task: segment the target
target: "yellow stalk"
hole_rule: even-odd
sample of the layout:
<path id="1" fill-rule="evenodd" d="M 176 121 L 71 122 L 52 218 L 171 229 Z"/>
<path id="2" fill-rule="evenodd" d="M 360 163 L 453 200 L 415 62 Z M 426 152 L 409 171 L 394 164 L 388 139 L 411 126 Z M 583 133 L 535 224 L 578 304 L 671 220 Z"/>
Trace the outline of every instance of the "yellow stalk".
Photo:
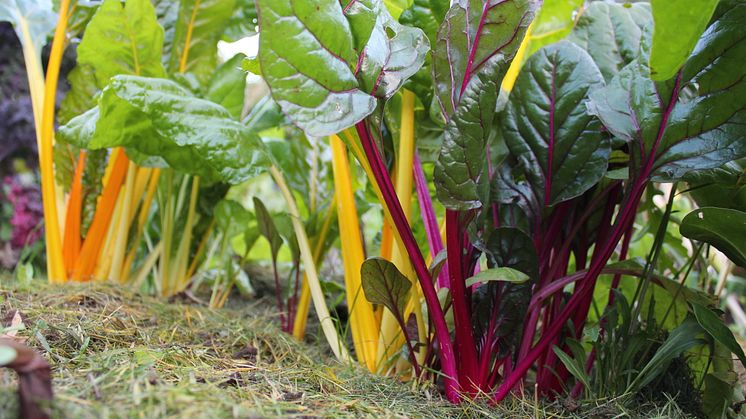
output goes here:
<path id="1" fill-rule="evenodd" d="M 187 283 L 188 279 L 186 276 L 189 252 L 192 238 L 192 232 L 196 219 L 196 208 L 199 192 L 200 176 L 194 176 L 193 180 L 185 228 L 180 245 L 177 251 L 177 256 L 174 264 L 176 269 L 172 273 L 172 277 L 170 280 L 175 286 L 174 292 L 179 292 L 183 290 Z"/>
<path id="2" fill-rule="evenodd" d="M 293 325 L 293 336 L 299 340 L 303 340 L 305 333 L 308 315 L 311 299 L 311 294 L 307 276 L 304 271 L 300 295 L 297 307 L 296 314 Z M 314 266 L 318 266 L 321 261 L 321 256 L 326 238 L 331 227 L 331 223 L 335 212 L 337 199 L 335 194 L 333 197 L 326 215 L 320 232 L 317 238 L 313 252 Z"/>
<path id="3" fill-rule="evenodd" d="M 353 339 L 359 362 L 367 366 L 370 371 L 375 371 L 376 367 L 377 341 L 378 328 L 372 305 L 365 298 L 362 292 L 362 286 L 360 269 L 365 257 L 358 214 L 355 205 L 349 164 L 346 147 L 340 138 L 334 134 L 331 138 L 333 162 L 334 181 L 337 198 L 339 233 L 344 269 L 344 275 L 348 306 L 350 311 L 350 321 Z"/>
<path id="4" fill-rule="evenodd" d="M 501 89 L 509 92 L 512 90 L 513 86 L 523 64 L 527 50 L 531 40 L 531 36 L 533 24 L 530 24 L 515 56 L 509 68 L 504 77 L 501 85 Z"/>
<path id="5" fill-rule="evenodd" d="M 55 101 L 61 60 L 66 42 L 67 16 L 70 0 L 61 0 L 59 10 L 59 17 L 51 48 L 44 87 L 44 92 L 41 123 L 41 134 L 39 142 L 39 156 L 44 214 L 48 275 L 50 282 L 63 282 L 67 279 L 62 250 L 60 212 L 58 208 L 58 194 L 56 190 L 53 159 Z M 37 70 L 33 70 L 35 75 L 29 76 L 39 80 L 40 75 Z"/>
<path id="6" fill-rule="evenodd" d="M 298 242 L 302 262 L 307 275 L 312 298 L 317 315 L 323 331 L 328 342 L 336 357 L 342 361 L 349 361 L 350 357 L 343 342 L 338 334 L 328 310 L 321 286 L 317 274 L 307 235 L 303 225 L 301 221 L 299 212 L 293 196 L 286 182 L 284 177 L 277 167 L 273 165 L 270 168 L 270 172 L 281 192 L 286 202 L 288 210 Z"/>
<path id="7" fill-rule="evenodd" d="M 206 248 L 207 242 L 211 235 L 216 221 L 213 219 L 208 226 L 202 238 L 199 243 L 194 257 L 187 271 L 183 280 L 184 282 L 188 282 L 189 278 L 193 276 L 196 270 L 200 263 L 198 263 L 202 256 Z"/>
<path id="8" fill-rule="evenodd" d="M 411 92 L 404 89 L 402 97 L 402 107 L 398 159 L 396 163 L 395 189 L 404 213 L 410 219 L 413 186 L 414 130 L 414 115 L 415 95 Z M 389 310 L 384 310 L 382 317 L 378 345 L 378 357 L 377 362 L 380 368 L 391 355 L 392 351 L 397 351 L 405 341 L 395 316 Z M 418 306 L 420 295 L 417 281 L 412 281 L 414 274 L 408 255 L 399 241 L 395 241 L 392 247 L 391 260 L 399 269 L 413 284 L 412 291 L 404 315 L 405 322 L 410 314 Z M 421 314 L 416 310 L 414 314 L 420 318 Z"/>
<path id="9" fill-rule="evenodd" d="M 160 169 L 156 168 L 154 169 L 148 169 L 150 172 L 150 176 L 147 187 L 147 191 L 142 203 L 138 217 L 137 231 L 134 238 L 132 247 L 123 264 L 121 277 L 126 279 L 130 277 L 132 267 L 144 229 L 145 224 L 149 214 L 149 210 L 157 188 L 160 175 Z"/>
<path id="10" fill-rule="evenodd" d="M 108 226 L 105 237 L 103 240 L 103 251 L 99 253 L 99 257 L 96 261 L 95 269 L 92 277 L 96 280 L 106 280 L 111 270 L 111 269 L 115 243 L 115 239 L 118 228 L 118 223 L 112 221 Z M 114 212 L 112 220 L 120 220 L 123 210 L 126 191 L 125 190 L 117 196 Z"/>
<path id="11" fill-rule="evenodd" d="M 116 233 L 113 239 L 113 243 L 111 263 L 112 268 L 109 271 L 108 279 L 118 282 L 122 282 L 125 278 L 120 276 L 121 272 L 121 266 L 125 258 L 128 233 L 131 220 L 131 214 L 134 198 L 135 190 L 135 179 L 138 169 L 134 162 L 130 161 L 128 167 L 124 190 L 122 203 L 117 215 L 114 219 L 117 221 Z"/>

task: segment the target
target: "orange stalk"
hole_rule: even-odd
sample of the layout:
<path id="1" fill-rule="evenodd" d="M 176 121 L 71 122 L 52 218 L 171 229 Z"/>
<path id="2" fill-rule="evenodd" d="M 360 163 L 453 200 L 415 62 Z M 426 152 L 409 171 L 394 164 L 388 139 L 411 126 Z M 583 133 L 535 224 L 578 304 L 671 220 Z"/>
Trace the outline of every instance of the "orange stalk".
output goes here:
<path id="1" fill-rule="evenodd" d="M 86 151 L 80 151 L 78 161 L 76 166 L 66 214 L 64 239 L 63 246 L 63 258 L 66 269 L 67 277 L 72 276 L 74 266 L 79 256 L 81 248 L 81 219 L 83 195 L 82 188 L 82 178 L 85 166 L 86 156 Z"/>
<path id="2" fill-rule="evenodd" d="M 77 261 L 74 269 L 72 278 L 79 281 L 86 281 L 92 279 L 112 218 L 119 194 L 128 169 L 129 161 L 123 149 L 117 148 L 113 152 L 111 157 L 114 161 L 111 174 L 101 194 L 93 220 L 81 250 L 81 256 Z"/>

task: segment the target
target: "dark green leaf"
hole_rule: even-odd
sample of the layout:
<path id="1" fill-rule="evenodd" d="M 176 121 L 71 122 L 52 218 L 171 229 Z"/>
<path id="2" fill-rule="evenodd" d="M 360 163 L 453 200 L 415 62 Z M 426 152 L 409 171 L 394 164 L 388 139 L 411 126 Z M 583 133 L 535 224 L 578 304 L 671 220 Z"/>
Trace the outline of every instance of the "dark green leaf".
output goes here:
<path id="1" fill-rule="evenodd" d="M 653 80 L 663 81 L 673 78 L 692 52 L 706 27 L 718 4 L 719 0 L 681 0 L 674 2 L 663 0 L 655 0 L 651 1 L 654 27 L 650 57 L 650 67 Z"/>
<path id="2" fill-rule="evenodd" d="M 587 111 L 585 103 L 588 94 L 603 85 L 603 78 L 590 56 L 579 47 L 569 42 L 562 41 L 539 50 L 527 60 L 517 79 L 502 119 L 503 135 L 510 151 L 518 159 L 524 170 L 538 202 L 550 206 L 579 196 L 597 183 L 606 172 L 610 151 L 608 138 L 602 135 L 596 121 Z"/>
<path id="3" fill-rule="evenodd" d="M 255 215 L 257 220 L 258 228 L 262 236 L 266 238 L 269 243 L 273 260 L 277 260 L 277 255 L 283 243 L 282 239 L 271 215 L 263 203 L 259 198 L 255 197 L 253 199 Z"/>
<path id="4" fill-rule="evenodd" d="M 617 74 L 620 70 L 633 61 L 640 55 L 641 45 L 644 30 L 652 25 L 652 17 L 649 4 L 644 3 L 622 4 L 598 1 L 590 4 L 580 17 L 575 28 L 567 39 L 577 44 L 591 56 L 607 81 Z"/>
<path id="5" fill-rule="evenodd" d="M 675 81 L 656 84 L 649 78 L 649 70 L 641 63 L 633 63 L 623 69 L 606 87 L 591 94 L 590 112 L 599 116 L 608 130 L 621 139 L 635 143 L 630 146 L 633 167 L 642 169 L 644 176 L 652 175 L 653 181 L 674 181 L 691 171 L 718 167 L 730 161 L 746 156 L 746 142 L 742 140 L 746 132 L 746 68 L 742 65 L 746 50 L 746 42 L 740 42 L 746 35 L 742 22 L 746 19 L 746 5 L 741 3 L 724 14 L 707 29 Z M 655 151 L 654 164 L 649 165 L 649 155 Z"/>
<path id="6" fill-rule="evenodd" d="M 442 147 L 434 172 L 434 178 L 438 199 L 448 208 L 458 210 L 479 208 L 489 197 L 489 182 L 487 170 L 486 148 L 493 122 L 497 97 L 501 80 L 508 66 L 501 55 L 497 55 L 484 65 L 479 73 L 470 81 L 456 110 L 446 126 Z"/>
<path id="7" fill-rule="evenodd" d="M 83 148 L 97 149 L 121 146 L 127 147 L 130 157 L 138 156 L 141 161 L 147 158 L 162 158 L 168 165 L 176 170 L 200 176 L 208 182 L 219 180 L 235 184 L 257 175 L 271 163 L 261 141 L 246 127 L 232 118 L 228 111 L 218 105 L 206 100 L 195 98 L 186 89 L 169 80 L 127 76 L 116 76 L 103 92 L 98 107 L 72 120 L 58 131 L 61 139 Z"/>
<path id="8" fill-rule="evenodd" d="M 272 90 L 273 97 L 288 116 L 311 136 L 331 135 L 360 121 L 375 109 L 375 98 L 358 89 L 358 82 L 353 71 L 358 59 L 353 48 L 353 34 L 337 0 L 257 0 L 261 29 L 259 57 L 264 78 Z"/>
<path id="9" fill-rule="evenodd" d="M 385 306 L 396 316 L 402 318 L 409 293 L 412 284 L 397 268 L 394 264 L 382 258 L 370 258 L 363 262 L 361 269 L 362 286 L 366 299 L 373 304 L 379 304 Z"/>
<path id="10" fill-rule="evenodd" d="M 124 3 L 118 0 L 105 0 L 97 10 L 86 29 L 84 36 L 78 48 L 78 65 L 90 67 L 95 78 L 96 86 L 102 90 L 113 76 L 123 74 L 150 77 L 163 77 L 165 73 L 161 63 L 161 53 L 163 42 L 163 30 L 158 23 L 155 11 L 149 0 L 131 0 Z M 85 92 L 91 89 L 85 87 Z"/>
<path id="11" fill-rule="evenodd" d="M 739 266 L 746 267 L 746 212 L 725 208 L 706 207 L 695 210 L 683 219 L 680 229 L 682 235 L 688 238 L 705 242 L 714 246 Z"/>
<path id="12" fill-rule="evenodd" d="M 699 324 L 711 337 L 724 346 L 739 358 L 742 364 L 746 367 L 746 356 L 740 345 L 736 340 L 733 334 L 720 317 L 708 308 L 699 304 L 691 303 L 694 314 Z"/>
<path id="13" fill-rule="evenodd" d="M 419 28 L 423 30 L 432 45 L 435 45 L 438 30 L 449 8 L 450 4 L 450 0 L 414 0 L 411 8 L 403 11 L 399 19 L 402 24 Z"/>

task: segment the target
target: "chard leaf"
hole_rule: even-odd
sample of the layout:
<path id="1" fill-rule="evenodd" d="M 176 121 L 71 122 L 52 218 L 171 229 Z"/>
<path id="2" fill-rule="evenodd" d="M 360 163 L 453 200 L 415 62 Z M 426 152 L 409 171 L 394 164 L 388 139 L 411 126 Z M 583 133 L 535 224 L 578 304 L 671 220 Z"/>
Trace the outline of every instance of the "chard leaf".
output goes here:
<path id="1" fill-rule="evenodd" d="M 739 211 L 734 209 L 710 207 L 703 207 L 692 212 L 682 219 L 680 230 L 682 235 L 688 238 L 705 242 L 712 245 L 722 252 L 736 264 L 742 267 L 746 267 L 746 212 Z"/>
<path id="2" fill-rule="evenodd" d="M 277 228 L 272 216 L 259 198 L 253 196 L 254 209 L 258 227 L 260 234 L 266 238 L 270 245 L 271 253 L 273 261 L 276 261 L 278 253 L 283 244 L 283 240 Z"/>
<path id="3" fill-rule="evenodd" d="M 528 57 L 543 46 L 556 42 L 564 38 L 572 31 L 575 24 L 575 15 L 580 13 L 579 9 L 583 6 L 583 0 L 545 0 L 543 3 L 532 24 L 532 29 L 530 33 L 530 42 L 527 48 L 526 56 Z M 587 14 L 597 3 L 591 3 L 587 10 L 583 12 L 581 18 Z"/>
<path id="4" fill-rule="evenodd" d="M 649 64 L 652 78 L 659 81 L 667 80 L 675 76 L 678 71 L 690 55 L 716 9 L 719 0 L 682 0 L 674 2 L 663 0 L 651 0 L 654 27 Z"/>
<path id="5" fill-rule="evenodd" d="M 649 5 L 644 3 L 622 4 L 600 1 L 591 3 L 579 18 L 576 26 L 567 39 L 578 45 L 590 55 L 607 81 L 617 74 L 620 70 L 637 58 L 640 54 L 644 30 L 652 25 L 652 18 Z"/>
<path id="6" fill-rule="evenodd" d="M 382 305 L 386 307 L 398 318 L 403 319 L 403 315 L 405 307 L 411 287 L 411 283 L 397 268 L 394 264 L 383 258 L 371 258 L 364 261 L 361 267 L 362 288 L 366 298 L 370 303 Z"/>
<path id="7" fill-rule="evenodd" d="M 529 280 L 529 276 L 515 269 L 507 267 L 499 267 L 497 268 L 493 268 L 482 271 L 471 277 L 466 280 L 466 286 L 469 287 L 477 284 L 495 281 L 508 282 L 516 284 L 520 284 Z"/>
<path id="8" fill-rule="evenodd" d="M 53 10 L 52 0 L 0 0 L 0 21 L 7 21 L 12 24 L 20 41 L 24 47 L 29 48 L 34 51 L 40 56 L 42 47 L 46 44 L 46 39 L 55 28 L 58 16 Z"/>
<path id="9" fill-rule="evenodd" d="M 96 82 L 94 68 L 89 65 L 78 64 L 67 76 L 67 80 L 71 87 L 60 104 L 60 108 L 57 114 L 57 120 L 59 124 L 65 124 L 74 117 L 81 114 L 95 106 L 96 96 L 99 92 Z"/>
<path id="10" fill-rule="evenodd" d="M 400 88 L 405 81 L 417 73 L 424 63 L 429 47 L 427 39 L 421 29 L 401 25 L 393 18 L 379 0 L 370 0 L 372 16 L 364 15 L 368 19 L 373 19 L 375 23 L 363 49 L 357 76 L 362 90 L 380 98 L 388 99 Z M 361 19 L 351 20 L 351 26 L 355 31 L 357 24 Z M 360 0 L 354 4 L 364 4 Z"/>
<path id="11" fill-rule="evenodd" d="M 257 0 L 261 31 L 259 56 L 263 77 L 270 87 L 274 98 L 288 116 L 310 136 L 324 136 L 336 133 L 358 122 L 373 112 L 376 105 L 375 98 L 358 89 L 358 82 L 353 71 L 357 62 L 352 31 L 337 0 Z"/>
<path id="12" fill-rule="evenodd" d="M 207 182 L 221 181 L 236 184 L 258 174 L 269 165 L 269 158 L 262 143 L 247 127 L 233 119 L 229 112 L 219 105 L 193 96 L 189 91 L 170 80 L 121 75 L 115 76 L 103 92 L 97 107 L 74 119 L 58 130 L 61 139 L 82 148 L 98 149 L 122 146 L 128 148 L 128 156 L 141 162 L 148 158 L 161 158 L 173 169 L 202 177 Z"/>
<path id="13" fill-rule="evenodd" d="M 136 75 L 148 77 L 164 77 L 165 72 L 160 61 L 163 38 L 163 30 L 157 21 L 155 10 L 149 0 L 131 0 L 124 3 L 118 0 L 105 0 L 97 10 L 87 27 L 78 49 L 78 65 L 90 67 L 98 89 L 103 89 L 112 77 L 119 74 Z M 83 95 L 91 88 L 81 84 L 82 80 L 78 77 L 73 85 L 75 89 L 84 89 L 76 95 Z"/>
<path id="14" fill-rule="evenodd" d="M 170 74 L 181 73 L 192 73 L 202 86 L 207 83 L 217 64 L 217 43 L 228 26 L 229 21 L 233 15 L 236 4 L 236 0 L 179 0 L 178 5 L 178 14 L 171 9 L 170 17 L 175 17 L 175 20 L 164 26 L 173 31 L 173 36 L 169 40 L 170 49 L 168 53 L 167 69 Z"/>
<path id="15" fill-rule="evenodd" d="M 746 31 L 742 23 L 746 18 L 746 5 L 739 3 L 724 14 L 707 29 L 677 77 L 666 83 L 654 83 L 649 76 L 649 70 L 641 62 L 633 62 L 622 70 L 606 87 L 591 93 L 589 111 L 598 116 L 609 131 L 619 138 L 630 142 L 632 168 L 640 171 L 640 175 L 659 182 L 676 181 L 691 171 L 718 167 L 728 162 L 746 156 L 746 141 L 742 140 L 746 132 L 746 69 L 743 65 L 743 58 L 746 54 Z"/>
<path id="16" fill-rule="evenodd" d="M 205 94 L 205 98 L 226 108 L 235 119 L 239 119 L 243 110 L 244 104 L 244 95 L 246 83 L 246 75 L 241 67 L 242 63 L 245 58 L 244 54 L 239 53 L 218 67 L 214 72 Z"/>
<path id="17" fill-rule="evenodd" d="M 492 58 L 499 54 L 503 55 L 505 62 L 510 62 L 518 49 L 528 26 L 533 18 L 535 2 L 527 0 L 501 1 L 487 0 L 456 0 L 447 13 L 437 35 L 437 41 L 433 49 L 432 67 L 436 90 L 436 99 L 446 120 L 454 113 L 469 82 Z"/>
<path id="18" fill-rule="evenodd" d="M 488 266 L 509 267 L 525 274 L 530 278 L 536 282 L 539 278 L 538 257 L 532 240 L 527 234 L 516 228 L 506 227 L 502 227 L 492 231 L 487 239 L 485 252 L 488 262 Z"/>
<path id="19" fill-rule="evenodd" d="M 258 23 L 256 7 L 254 0 L 236 0 L 236 6 L 233 15 L 227 24 L 227 26 L 222 36 L 223 41 L 234 42 L 246 37 L 255 35 L 257 31 L 257 27 Z"/>
<path id="20" fill-rule="evenodd" d="M 248 230 L 250 225 L 254 220 L 253 214 L 246 209 L 239 203 L 233 200 L 223 199 L 215 206 L 214 213 L 214 218 L 218 227 L 228 238 L 232 238 L 244 233 Z"/>
<path id="21" fill-rule="evenodd" d="M 457 109 L 445 128 L 443 142 L 434 173 L 434 180 L 438 199 L 448 208 L 456 210 L 465 210 L 479 208 L 489 199 L 489 179 L 487 162 L 485 156 L 487 144 L 491 129 L 501 79 L 507 69 L 507 65 L 502 55 L 497 55 L 491 59 L 468 85 Z"/>
<path id="22" fill-rule="evenodd" d="M 429 40 L 431 45 L 435 45 L 437 37 L 438 30 L 449 8 L 450 4 L 450 0 L 415 0 L 410 8 L 403 11 L 399 19 L 402 24 L 419 28 L 423 31 Z"/>
<path id="23" fill-rule="evenodd" d="M 577 197 L 595 185 L 605 174 L 610 153 L 609 140 L 601 134 L 596 120 L 587 112 L 585 101 L 589 92 L 603 86 L 603 77 L 590 56 L 578 46 L 565 40 L 541 49 L 529 58 L 522 69 L 511 92 L 508 105 L 502 119 L 503 135 L 510 151 L 519 161 L 538 201 L 549 206 Z"/>

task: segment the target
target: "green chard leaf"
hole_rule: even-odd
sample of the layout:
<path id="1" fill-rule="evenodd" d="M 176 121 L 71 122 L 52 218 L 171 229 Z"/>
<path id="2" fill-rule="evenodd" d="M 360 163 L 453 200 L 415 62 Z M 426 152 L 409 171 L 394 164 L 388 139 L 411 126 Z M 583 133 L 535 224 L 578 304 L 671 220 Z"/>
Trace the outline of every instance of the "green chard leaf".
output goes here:
<path id="1" fill-rule="evenodd" d="M 530 279 L 527 275 L 515 269 L 507 267 L 500 267 L 496 268 L 492 268 L 481 271 L 466 280 L 466 286 L 468 287 L 479 284 L 497 281 L 500 282 L 507 282 L 517 284 L 524 283 Z"/>
<path id="2" fill-rule="evenodd" d="M 733 335 L 731 331 L 728 327 L 718 315 L 708 308 L 696 303 L 691 303 L 694 314 L 699 324 L 711 337 L 724 346 L 735 355 L 736 355 L 744 366 L 746 366 L 746 356 L 742 348 Z"/>
<path id="3" fill-rule="evenodd" d="M 438 33 L 432 61 L 433 77 L 436 87 L 436 97 L 443 119 L 447 122 L 440 154 L 436 164 L 434 179 L 438 199 L 448 208 L 455 210 L 479 209 L 489 199 L 490 189 L 486 152 L 494 118 L 500 84 L 519 46 L 534 13 L 534 4 L 525 0 L 506 2 L 483 2 L 479 0 L 459 0 L 448 11 Z"/>
<path id="4" fill-rule="evenodd" d="M 358 59 L 355 53 L 353 33 L 337 0 L 303 1 L 279 0 L 257 0 L 261 31 L 259 56 L 263 77 L 270 87 L 274 98 L 288 116 L 310 136 L 324 136 L 333 134 L 356 123 L 374 111 L 376 103 L 375 98 L 360 90 L 358 82 L 353 71 Z"/>
<path id="5" fill-rule="evenodd" d="M 59 135 L 61 139 L 82 148 L 97 149 L 121 146 L 128 148 L 128 155 L 141 163 L 150 157 L 160 159 L 176 170 L 200 176 L 207 182 L 222 181 L 235 184 L 257 175 L 270 164 L 263 144 L 247 127 L 235 120 L 226 109 L 212 102 L 194 97 L 189 91 L 170 80 L 132 76 L 115 76 L 104 90 L 99 100 L 99 105 L 60 128 Z"/>
<path id="6" fill-rule="evenodd" d="M 588 94 L 603 85 L 603 77 L 590 56 L 578 46 L 565 40 L 541 49 L 527 60 L 517 79 L 502 119 L 503 135 L 510 151 L 523 167 L 537 201 L 549 206 L 577 197 L 595 185 L 605 174 L 610 153 L 609 140 L 601 134 L 597 120 L 588 114 L 585 104 Z"/>
<path id="7" fill-rule="evenodd" d="M 603 75 L 607 82 L 627 65 L 636 59 L 640 54 L 644 30 L 652 25 L 652 18 L 649 5 L 645 3 L 619 4 L 599 1 L 591 3 L 578 20 L 576 26 L 567 39 L 572 42 L 577 44 L 591 56 Z"/>
<path id="8" fill-rule="evenodd" d="M 650 59 L 650 67 L 652 78 L 658 81 L 668 80 L 674 76 L 689 57 L 717 7 L 719 0 L 680 0 L 675 2 L 664 0 L 651 0 L 654 27 Z"/>
<path id="9" fill-rule="evenodd" d="M 155 10 L 149 0 L 131 0 L 124 3 L 118 0 L 105 0 L 97 10 L 87 27 L 78 49 L 78 65 L 81 73 L 73 81 L 73 91 L 82 90 L 74 94 L 79 97 L 92 89 L 83 78 L 87 71 L 92 71 L 97 89 L 103 89 L 112 77 L 120 74 L 135 75 L 147 77 L 162 77 L 166 75 L 160 60 L 163 41 L 163 30 L 157 21 Z"/>
<path id="10" fill-rule="evenodd" d="M 244 54 L 239 53 L 218 67 L 214 72 L 205 94 L 205 98 L 226 108 L 235 119 L 239 119 L 243 110 L 246 84 L 246 74 L 241 67 L 242 63 L 246 57 Z"/>
<path id="11" fill-rule="evenodd" d="M 420 28 L 425 34 L 430 41 L 431 45 L 435 45 L 437 37 L 438 30 L 449 8 L 450 4 L 450 0 L 414 0 L 412 7 L 403 11 L 398 21 L 405 25 Z"/>
<path id="12" fill-rule="evenodd" d="M 597 90 L 590 96 L 589 111 L 599 117 L 608 130 L 618 138 L 630 142 L 631 166 L 643 176 L 659 182 L 676 181 L 691 171 L 714 168 L 736 159 L 746 156 L 746 142 L 742 139 L 746 133 L 746 69 L 743 65 L 743 58 L 746 54 L 746 31 L 742 23 L 746 18 L 746 5 L 739 3 L 721 16 L 706 30 L 677 77 L 664 83 L 654 83 L 642 58 L 624 68 L 605 88 Z"/>
<path id="13" fill-rule="evenodd" d="M 254 196 L 253 201 L 255 214 L 259 231 L 267 240 L 269 242 L 271 251 L 272 259 L 276 261 L 278 253 L 283 244 L 283 240 L 271 215 L 262 201 L 258 198 Z"/>
<path id="14" fill-rule="evenodd" d="M 42 48 L 46 43 L 46 39 L 55 28 L 58 16 L 53 10 L 52 0 L 0 0 L 0 21 L 7 21 L 12 24 L 21 43 L 27 48 L 31 47 L 40 57 Z M 26 45 L 27 40 L 31 42 L 31 45 Z M 27 34 L 23 32 L 28 30 Z"/>
<path id="15" fill-rule="evenodd" d="M 217 43 L 222 37 L 235 10 L 236 0 L 179 0 L 177 13 L 174 9 L 164 9 L 165 17 L 169 18 L 168 22 L 163 25 L 167 32 L 167 69 L 170 74 L 187 73 L 193 75 L 202 86 L 207 84 L 217 64 Z"/>
<path id="16" fill-rule="evenodd" d="M 566 37 L 572 30 L 575 25 L 575 16 L 583 5 L 583 0 L 545 0 L 532 24 L 532 28 L 530 36 L 530 42 L 527 48 L 526 56 L 528 57 L 543 46 L 556 42 Z M 593 8 L 597 3 L 592 3 L 588 8 Z"/>
<path id="17" fill-rule="evenodd" d="M 489 199 L 489 180 L 488 167 L 485 153 L 492 126 L 500 83 L 508 66 L 501 54 L 491 59 L 469 83 L 454 114 L 446 125 L 442 147 L 434 170 L 434 180 L 438 199 L 448 208 L 456 210 L 465 210 L 479 208 Z"/>
<path id="18" fill-rule="evenodd" d="M 382 305 L 389 309 L 393 314 L 399 318 L 403 319 L 404 311 L 412 284 L 397 268 L 394 264 L 383 258 L 371 258 L 364 261 L 361 267 L 362 288 L 366 298 L 370 303 Z"/>
<path id="19" fill-rule="evenodd" d="M 688 238 L 705 242 L 712 245 L 722 252 L 737 265 L 746 268 L 746 212 L 739 211 L 734 209 L 710 207 L 703 207 L 692 212 L 682 219 L 680 230 L 681 234 Z"/>

